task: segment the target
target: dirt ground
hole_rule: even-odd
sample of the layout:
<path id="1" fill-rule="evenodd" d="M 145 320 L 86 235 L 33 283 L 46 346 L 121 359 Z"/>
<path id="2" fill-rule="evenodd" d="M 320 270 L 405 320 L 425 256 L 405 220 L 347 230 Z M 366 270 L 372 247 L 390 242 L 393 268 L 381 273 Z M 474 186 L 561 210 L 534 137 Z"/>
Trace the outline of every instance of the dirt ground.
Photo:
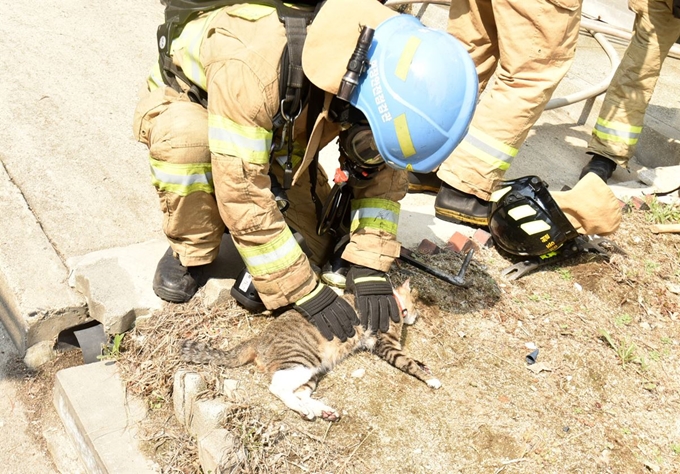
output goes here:
<path id="1" fill-rule="evenodd" d="M 340 422 L 305 421 L 268 393 L 268 378 L 249 367 L 225 371 L 218 368 L 188 366 L 179 361 L 175 342 L 186 337 L 203 339 L 223 349 L 259 332 L 272 316 L 252 316 L 231 305 L 208 311 L 199 298 L 186 305 L 168 305 L 149 325 L 135 329 L 125 337 L 118 360 L 130 391 L 146 399 L 150 414 L 144 426 L 147 452 L 168 472 L 200 473 L 195 441 L 176 423 L 172 409 L 172 378 L 177 368 L 186 367 L 204 372 L 213 385 L 204 397 L 218 396 L 215 386 L 224 377 L 240 381 L 239 398 L 224 423 L 241 441 L 249 459 L 241 471 L 256 473 L 605 473 L 680 472 L 680 234 L 652 234 L 648 229 L 651 221 L 680 222 L 680 208 L 652 203 L 652 210 L 626 212 L 621 228 L 612 238 L 626 255 L 614 251 L 610 260 L 589 253 L 540 270 L 515 281 L 502 280 L 499 272 L 512 263 L 490 248 L 477 251 L 466 276 L 471 288 L 464 289 L 438 281 L 408 266 L 395 267 L 392 276 L 396 283 L 408 277 L 418 292 L 419 320 L 405 331 L 405 347 L 410 354 L 426 363 L 444 385 L 436 391 L 366 352 L 351 357 L 322 379 L 315 395 L 343 413 Z M 449 252 L 422 259 L 456 274 L 463 256 Z M 535 364 L 529 364 L 526 357 L 536 349 Z"/>

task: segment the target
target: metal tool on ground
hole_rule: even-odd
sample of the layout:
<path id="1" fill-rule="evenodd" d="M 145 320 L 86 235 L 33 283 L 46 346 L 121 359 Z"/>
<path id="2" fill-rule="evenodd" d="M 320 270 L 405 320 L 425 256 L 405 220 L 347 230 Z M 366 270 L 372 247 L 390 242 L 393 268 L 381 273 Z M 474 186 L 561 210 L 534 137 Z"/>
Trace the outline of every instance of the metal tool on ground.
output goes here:
<path id="1" fill-rule="evenodd" d="M 612 254 L 604 247 L 608 247 L 624 255 L 625 251 L 612 241 L 601 237 L 592 237 L 580 235 L 556 251 L 540 256 L 521 261 L 510 266 L 501 271 L 501 277 L 510 280 L 516 280 L 527 274 L 532 272 L 541 267 L 558 263 L 584 253 L 592 253 L 600 255 L 609 260 Z"/>
<path id="2" fill-rule="evenodd" d="M 400 253 L 399 260 L 400 260 L 433 276 L 441 280 L 456 286 L 466 288 L 470 286 L 469 283 L 465 283 L 465 274 L 470 263 L 474 253 L 473 249 L 469 250 L 465 257 L 458 274 L 455 276 L 426 264 L 416 259 L 411 250 L 402 247 Z"/>

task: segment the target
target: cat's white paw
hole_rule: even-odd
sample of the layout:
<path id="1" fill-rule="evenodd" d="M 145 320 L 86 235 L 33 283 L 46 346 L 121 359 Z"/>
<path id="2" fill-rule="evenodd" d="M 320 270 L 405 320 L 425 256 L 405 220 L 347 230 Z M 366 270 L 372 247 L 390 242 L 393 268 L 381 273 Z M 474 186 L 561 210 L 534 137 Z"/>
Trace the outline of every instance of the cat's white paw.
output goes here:
<path id="1" fill-rule="evenodd" d="M 329 421 L 335 421 L 339 420 L 341 415 L 338 411 L 331 407 L 326 405 L 320 401 L 312 398 L 308 398 L 305 402 L 308 409 L 312 410 L 316 417 L 320 417 L 324 420 Z"/>
<path id="2" fill-rule="evenodd" d="M 329 421 L 334 422 L 339 420 L 340 418 L 340 414 L 336 410 L 332 409 L 329 411 L 323 411 L 321 414 L 321 418 L 326 421 Z"/>
<path id="3" fill-rule="evenodd" d="M 442 385 L 440 381 L 438 379 L 434 378 L 432 379 L 430 379 L 426 382 L 428 386 L 434 389 L 439 389 Z"/>

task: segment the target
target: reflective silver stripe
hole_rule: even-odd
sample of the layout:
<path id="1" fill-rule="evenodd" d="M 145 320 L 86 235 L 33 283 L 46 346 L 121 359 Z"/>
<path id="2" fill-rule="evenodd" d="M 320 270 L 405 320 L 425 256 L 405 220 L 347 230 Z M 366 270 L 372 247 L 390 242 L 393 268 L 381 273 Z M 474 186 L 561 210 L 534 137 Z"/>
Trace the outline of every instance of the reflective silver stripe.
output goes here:
<path id="1" fill-rule="evenodd" d="M 384 220 L 392 222 L 397 224 L 399 219 L 399 213 L 391 211 L 386 209 L 380 208 L 359 208 L 352 212 L 352 219 L 361 219 L 370 218 Z"/>
<path id="2" fill-rule="evenodd" d="M 369 228 L 382 230 L 396 236 L 398 225 L 400 206 L 399 204 L 389 200 L 378 198 L 365 198 L 352 201 L 351 224 L 350 231 L 353 232 L 363 228 Z"/>
<path id="3" fill-rule="evenodd" d="M 210 127 L 209 132 L 209 137 L 212 143 L 213 140 L 227 144 L 231 144 L 238 148 L 250 150 L 257 152 L 266 152 L 268 153 L 271 146 L 271 139 L 267 140 L 258 138 L 252 138 L 246 137 L 241 134 L 233 132 L 217 127 Z"/>
<path id="4" fill-rule="evenodd" d="M 151 166 L 152 175 L 158 180 L 164 183 L 184 186 L 188 186 L 199 183 L 212 186 L 213 182 L 212 177 L 212 173 L 208 172 L 204 174 L 176 175 L 163 172 Z"/>
<path id="5" fill-rule="evenodd" d="M 607 127 L 597 122 L 594 128 L 598 131 L 604 133 L 608 135 L 635 140 L 639 139 L 640 134 L 632 131 L 629 132 L 612 128 Z"/>
<path id="6" fill-rule="evenodd" d="M 266 244 L 253 247 L 244 247 L 238 246 L 237 248 L 249 271 L 254 276 L 258 276 L 274 273 L 285 270 L 293 265 L 303 253 L 301 248 L 289 228 L 285 228 L 279 235 Z"/>
<path id="7" fill-rule="evenodd" d="M 503 152 L 489 145 L 485 142 L 469 133 L 465 136 L 464 141 L 468 142 L 473 146 L 483 152 L 499 160 L 509 164 L 513 161 L 514 156 Z"/>

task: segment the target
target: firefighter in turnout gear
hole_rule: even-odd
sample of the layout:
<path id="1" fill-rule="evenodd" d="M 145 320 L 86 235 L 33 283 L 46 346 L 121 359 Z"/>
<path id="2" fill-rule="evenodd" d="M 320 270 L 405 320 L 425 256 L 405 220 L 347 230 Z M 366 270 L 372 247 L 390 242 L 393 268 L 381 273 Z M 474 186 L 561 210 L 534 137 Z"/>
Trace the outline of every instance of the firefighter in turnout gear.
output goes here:
<path id="1" fill-rule="evenodd" d="M 631 0 L 628 7 L 636 13 L 632 39 L 617 69 L 606 94 L 586 153 L 591 154 L 592 158 L 582 171 L 581 178 L 591 171 L 607 183 L 617 165 L 626 168 L 629 160 L 633 155 L 642 130 L 645 113 L 655 88 L 664 61 L 673 45 L 680 36 L 680 2 L 671 0 Z"/>
<path id="2" fill-rule="evenodd" d="M 206 12 L 190 20 L 171 44 L 171 60 L 187 80 L 178 80 L 179 88 L 168 85 L 158 66 L 148 80 L 148 93 L 139 101 L 133 122 L 135 138 L 149 147 L 152 178 L 164 214 L 163 229 L 170 247 L 159 263 L 154 280 L 155 293 L 167 301 L 187 302 L 197 290 L 196 269 L 215 260 L 223 234 L 228 231 L 265 308 L 274 309 L 292 305 L 318 327 L 327 339 L 351 337 L 359 320 L 350 305 L 319 281 L 312 265 L 322 266 L 335 249 L 331 234 L 317 235 L 319 207 L 330 195 L 329 179 L 317 162 L 318 151 L 337 138 L 342 142 L 339 163 L 371 163 L 370 169 L 359 177 L 366 182 L 352 190 L 350 239 L 341 256 L 352 265 L 347 284 L 359 299 L 366 298 L 363 326 L 381 327 L 398 317 L 387 272 L 401 249 L 396 238 L 400 204 L 408 185 L 406 169 L 429 171 L 439 165 L 465 134 L 476 103 L 477 81 L 472 61 L 462 45 L 445 33 L 423 27 L 414 17 L 399 14 L 374 0 L 329 0 L 321 5 L 306 32 L 300 66 L 313 86 L 308 99 L 301 102 L 300 110 L 281 110 L 282 55 L 290 33 L 274 6 L 254 3 L 241 3 Z M 344 100 L 336 96 L 356 50 L 362 25 L 375 32 L 366 49 L 365 67 L 359 71 Z M 289 208 L 283 214 L 271 191 L 274 178 L 285 189 Z M 291 229 L 299 231 L 310 250 L 306 255 Z M 195 97 L 208 96 L 205 108 Z M 277 117 L 283 115 L 285 125 L 277 126 Z M 438 55 L 444 50 L 449 59 L 444 61 Z"/>
<path id="3" fill-rule="evenodd" d="M 520 147 L 572 63 L 578 38 L 582 0 L 551 0 L 529 1 L 505 0 L 456 0 L 451 2 L 448 31 L 462 42 L 474 60 L 479 77 L 480 91 L 485 89 L 491 77 L 495 75 L 493 83 L 479 102 L 467 135 L 453 153 L 439 168 L 436 174 L 409 173 L 409 192 L 436 192 L 435 216 L 443 220 L 482 226 L 487 226 L 489 202 L 492 192 L 498 188 Z"/>

